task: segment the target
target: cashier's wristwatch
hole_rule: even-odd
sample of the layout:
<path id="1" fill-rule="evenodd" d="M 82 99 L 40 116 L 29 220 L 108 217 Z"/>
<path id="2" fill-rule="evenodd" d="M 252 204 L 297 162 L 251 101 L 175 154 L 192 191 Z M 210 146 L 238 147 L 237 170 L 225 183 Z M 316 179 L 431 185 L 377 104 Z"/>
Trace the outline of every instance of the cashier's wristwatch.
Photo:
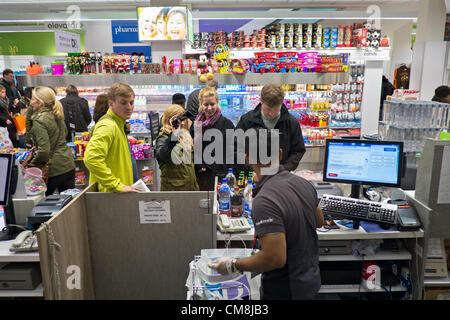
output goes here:
<path id="1" fill-rule="evenodd" d="M 232 266 L 231 270 L 232 268 L 232 273 L 241 272 L 237 269 L 236 264 L 237 260 L 238 259 L 234 258 L 232 260 Z"/>

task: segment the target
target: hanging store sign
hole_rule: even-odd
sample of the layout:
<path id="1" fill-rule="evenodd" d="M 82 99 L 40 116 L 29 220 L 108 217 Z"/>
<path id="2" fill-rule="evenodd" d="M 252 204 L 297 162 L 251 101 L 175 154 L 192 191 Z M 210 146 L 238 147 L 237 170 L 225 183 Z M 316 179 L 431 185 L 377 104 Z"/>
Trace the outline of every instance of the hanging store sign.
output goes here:
<path id="1" fill-rule="evenodd" d="M 59 22 L 49 21 L 44 24 L 46 29 L 51 30 L 78 30 L 85 29 L 86 26 L 80 21 L 75 21 Z"/>
<path id="2" fill-rule="evenodd" d="M 139 43 L 138 28 L 138 20 L 111 20 L 111 27 L 112 37 L 113 43 Z"/>
<path id="3" fill-rule="evenodd" d="M 74 53 L 78 53 L 81 52 L 81 46 L 80 35 L 75 33 L 68 32 L 62 31 L 55 31 L 55 44 L 56 52 Z"/>

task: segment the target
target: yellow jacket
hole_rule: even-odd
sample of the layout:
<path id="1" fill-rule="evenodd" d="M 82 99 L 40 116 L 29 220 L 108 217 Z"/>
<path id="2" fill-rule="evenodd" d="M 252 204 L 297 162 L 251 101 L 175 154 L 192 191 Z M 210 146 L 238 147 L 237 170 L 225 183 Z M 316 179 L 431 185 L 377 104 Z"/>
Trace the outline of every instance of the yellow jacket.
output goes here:
<path id="1" fill-rule="evenodd" d="M 106 114 L 96 124 L 85 152 L 84 162 L 90 173 L 90 183 L 98 182 L 98 192 L 122 192 L 125 186 L 131 186 L 133 183 L 133 174 L 130 150 L 124 129 L 125 121 L 116 115 L 109 109 Z"/>

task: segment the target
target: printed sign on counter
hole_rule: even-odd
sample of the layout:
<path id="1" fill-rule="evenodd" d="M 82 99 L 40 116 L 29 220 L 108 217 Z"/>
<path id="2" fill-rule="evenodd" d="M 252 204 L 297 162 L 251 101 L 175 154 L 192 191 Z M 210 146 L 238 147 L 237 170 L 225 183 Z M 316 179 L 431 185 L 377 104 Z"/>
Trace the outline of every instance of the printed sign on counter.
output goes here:
<path id="1" fill-rule="evenodd" d="M 153 201 L 149 202 L 139 201 L 140 222 L 141 224 L 154 223 L 171 223 L 170 204 L 170 200 L 159 202 Z"/>

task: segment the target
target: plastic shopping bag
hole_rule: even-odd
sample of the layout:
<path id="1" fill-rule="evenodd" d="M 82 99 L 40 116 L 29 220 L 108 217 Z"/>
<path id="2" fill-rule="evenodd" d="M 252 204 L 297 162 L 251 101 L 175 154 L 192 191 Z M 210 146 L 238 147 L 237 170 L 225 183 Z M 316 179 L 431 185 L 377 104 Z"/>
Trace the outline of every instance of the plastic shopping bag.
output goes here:
<path id="1" fill-rule="evenodd" d="M 226 248 L 224 249 L 205 249 L 201 250 L 200 258 L 196 261 L 195 266 L 197 272 L 195 274 L 197 279 L 190 279 L 199 283 L 202 288 L 201 293 L 203 299 L 210 300 L 232 300 L 241 299 L 248 297 L 253 300 L 259 300 L 260 275 L 255 276 L 248 272 L 238 272 L 228 275 L 222 275 L 218 273 L 213 269 L 208 267 L 208 263 L 222 257 L 230 257 L 241 258 L 251 256 L 253 249 L 232 249 Z"/>
<path id="2" fill-rule="evenodd" d="M 26 122 L 25 118 L 23 114 L 19 114 L 13 118 L 13 121 L 17 131 L 17 134 L 20 136 L 24 135 L 26 132 Z"/>
<path id="3" fill-rule="evenodd" d="M 0 127 L 0 150 L 7 149 L 12 149 L 13 147 L 13 145 L 9 137 L 9 135 L 8 131 L 6 127 Z"/>

